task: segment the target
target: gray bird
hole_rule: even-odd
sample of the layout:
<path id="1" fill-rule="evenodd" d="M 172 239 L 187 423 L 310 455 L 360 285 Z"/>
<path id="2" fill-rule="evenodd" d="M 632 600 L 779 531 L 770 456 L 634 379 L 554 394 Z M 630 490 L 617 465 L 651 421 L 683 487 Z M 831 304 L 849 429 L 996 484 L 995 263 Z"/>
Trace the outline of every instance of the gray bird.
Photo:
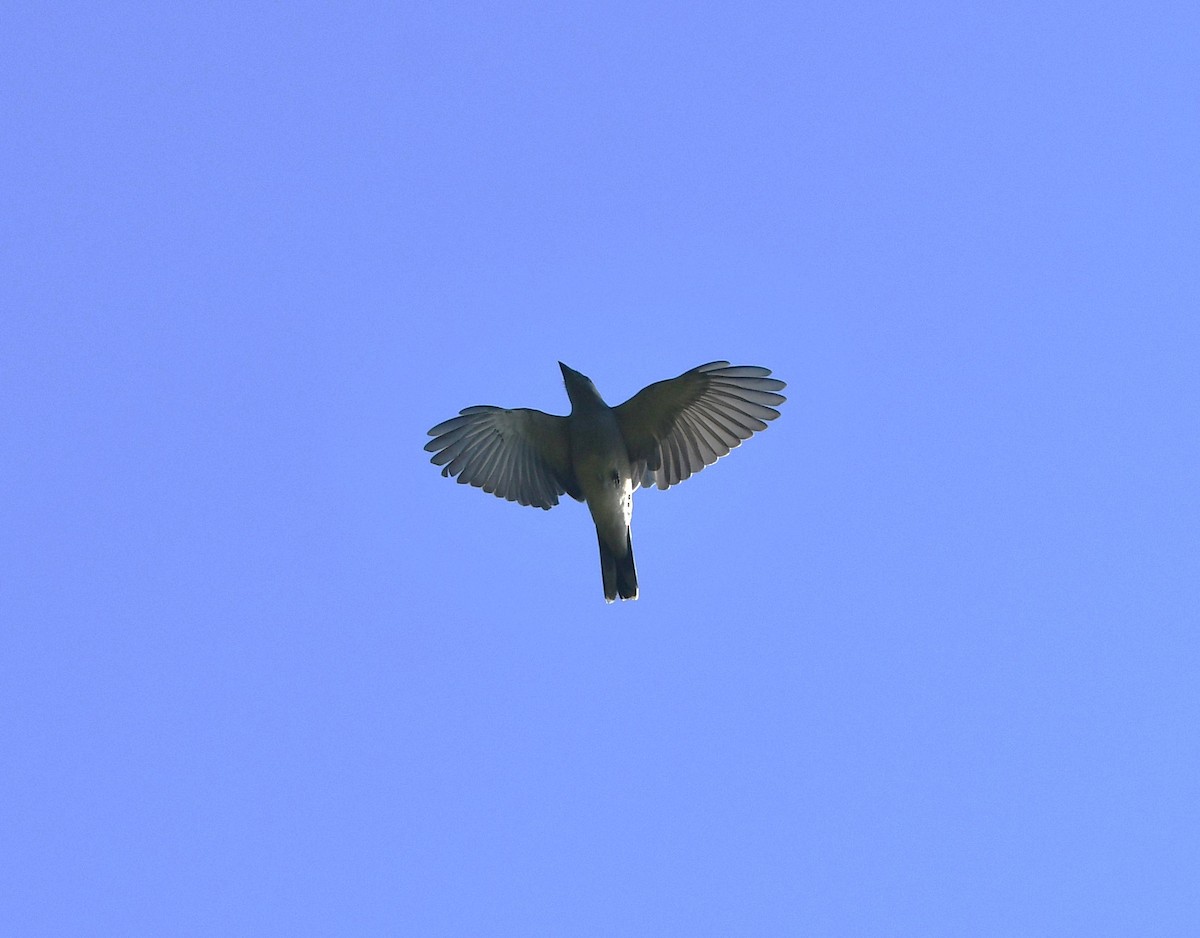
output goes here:
<path id="1" fill-rule="evenodd" d="M 770 369 L 715 361 L 692 369 L 677 377 L 652 384 L 615 408 L 606 404 L 589 378 L 559 362 L 572 409 L 566 418 L 531 409 L 473 406 L 427 431 L 433 438 L 425 446 L 443 474 L 513 502 L 549 510 L 564 492 L 587 503 L 597 529 L 605 600 L 638 598 L 638 587 L 630 533 L 633 492 L 640 486 L 666 489 L 713 463 L 778 416 L 785 382 L 770 377 Z"/>

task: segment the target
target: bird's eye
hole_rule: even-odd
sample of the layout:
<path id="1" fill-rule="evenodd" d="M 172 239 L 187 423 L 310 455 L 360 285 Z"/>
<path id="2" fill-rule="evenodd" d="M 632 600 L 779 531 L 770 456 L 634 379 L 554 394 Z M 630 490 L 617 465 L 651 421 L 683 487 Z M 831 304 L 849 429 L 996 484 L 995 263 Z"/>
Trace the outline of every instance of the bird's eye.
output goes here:
<path id="1" fill-rule="evenodd" d="M 611 483 L 615 486 L 619 486 L 620 482 L 620 476 L 618 471 L 615 468 L 611 473 Z"/>

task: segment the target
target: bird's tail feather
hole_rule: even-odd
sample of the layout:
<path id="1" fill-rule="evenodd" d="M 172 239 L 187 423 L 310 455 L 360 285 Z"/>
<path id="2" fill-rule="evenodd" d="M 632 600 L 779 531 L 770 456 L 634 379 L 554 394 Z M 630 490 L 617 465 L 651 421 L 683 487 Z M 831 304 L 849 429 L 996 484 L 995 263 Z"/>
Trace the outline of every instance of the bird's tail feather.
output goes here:
<path id="1" fill-rule="evenodd" d="M 611 603 L 619 596 L 622 600 L 638 598 L 638 587 L 631 540 L 631 533 L 627 532 L 626 549 L 623 555 L 619 556 L 608 547 L 602 538 L 599 539 L 599 545 L 605 600 Z"/>

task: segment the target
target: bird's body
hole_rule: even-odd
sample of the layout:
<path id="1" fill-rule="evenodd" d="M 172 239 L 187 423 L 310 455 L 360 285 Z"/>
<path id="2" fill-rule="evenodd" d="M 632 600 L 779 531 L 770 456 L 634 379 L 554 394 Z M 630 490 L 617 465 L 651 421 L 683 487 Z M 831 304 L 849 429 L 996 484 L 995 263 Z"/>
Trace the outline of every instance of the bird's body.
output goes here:
<path id="1" fill-rule="evenodd" d="M 638 598 L 630 529 L 633 493 L 641 484 L 665 489 L 715 461 L 778 415 L 784 382 L 769 377 L 771 371 L 757 366 L 732 367 L 724 361 L 703 365 L 673 379 L 651 385 L 617 408 L 607 406 L 589 378 L 559 363 L 572 408 L 568 417 L 558 417 L 534 410 L 473 406 L 428 431 L 433 438 L 425 447 L 444 474 L 519 503 L 549 509 L 564 492 L 587 503 L 598 533 L 605 601 Z"/>
<path id="2" fill-rule="evenodd" d="M 560 364 L 572 406 L 568 422 L 571 463 L 573 471 L 597 529 L 605 595 L 609 602 L 619 595 L 621 599 L 636 599 L 638 594 L 631 539 L 632 504 L 634 487 L 633 470 L 615 412 L 602 399 L 590 380 Z"/>

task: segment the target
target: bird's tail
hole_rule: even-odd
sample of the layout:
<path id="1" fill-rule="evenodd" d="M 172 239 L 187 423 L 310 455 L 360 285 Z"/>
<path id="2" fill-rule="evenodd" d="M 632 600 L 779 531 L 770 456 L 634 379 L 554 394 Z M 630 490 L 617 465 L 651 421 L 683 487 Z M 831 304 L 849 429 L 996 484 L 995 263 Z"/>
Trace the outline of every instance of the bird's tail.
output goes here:
<path id="1" fill-rule="evenodd" d="M 624 555 L 618 555 L 607 546 L 601 536 L 599 545 L 605 600 L 610 603 L 616 600 L 619 595 L 622 600 L 638 598 L 638 587 L 631 540 L 631 533 L 627 531 Z"/>

